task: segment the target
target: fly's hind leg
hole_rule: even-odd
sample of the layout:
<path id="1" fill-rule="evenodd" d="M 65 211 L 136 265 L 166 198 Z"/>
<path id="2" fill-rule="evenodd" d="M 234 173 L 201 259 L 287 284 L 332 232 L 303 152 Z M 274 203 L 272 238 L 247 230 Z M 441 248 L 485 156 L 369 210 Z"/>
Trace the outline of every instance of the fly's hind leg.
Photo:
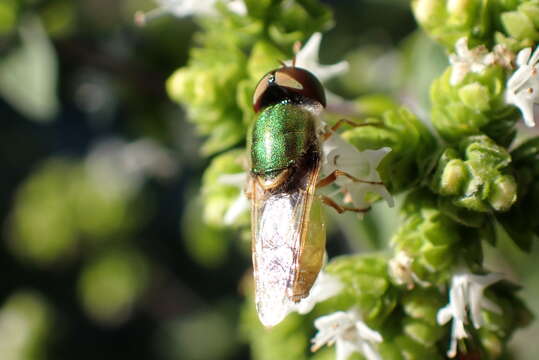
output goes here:
<path id="1" fill-rule="evenodd" d="M 378 181 L 374 181 L 364 180 L 357 178 L 341 170 L 335 170 L 327 176 L 320 180 L 318 182 L 316 186 L 318 188 L 330 185 L 331 184 L 336 181 L 339 176 L 342 176 L 347 178 L 355 182 L 370 184 L 375 185 L 383 185 L 383 182 Z"/>
<path id="2" fill-rule="evenodd" d="M 327 205 L 335 209 L 339 214 L 348 211 L 358 213 L 364 213 L 370 210 L 370 207 L 364 208 L 360 208 L 341 205 L 334 200 L 327 196 L 323 195 L 319 195 L 322 202 Z M 378 182 L 367 181 L 363 181 L 354 177 L 349 174 L 339 170 L 336 170 L 326 177 L 322 179 L 317 183 L 316 188 L 321 188 L 329 185 L 336 181 L 338 176 L 346 176 L 354 181 L 367 183 L 378 184 Z"/>
<path id="3" fill-rule="evenodd" d="M 347 211 L 358 213 L 365 213 L 369 211 L 371 207 L 365 208 L 358 208 L 340 205 L 335 201 L 329 197 L 324 195 L 319 195 L 322 202 L 327 205 L 331 207 L 337 211 L 340 214 Z"/>

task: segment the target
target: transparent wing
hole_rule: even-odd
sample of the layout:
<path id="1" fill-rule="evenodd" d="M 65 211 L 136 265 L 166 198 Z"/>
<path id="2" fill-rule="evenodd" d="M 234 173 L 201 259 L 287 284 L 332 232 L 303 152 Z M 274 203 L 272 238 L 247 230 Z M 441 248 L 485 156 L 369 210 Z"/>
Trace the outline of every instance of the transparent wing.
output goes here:
<path id="1" fill-rule="evenodd" d="M 318 166 L 301 177 L 294 188 L 281 191 L 266 191 L 260 184 L 256 178 L 251 179 L 253 193 L 252 210 L 253 258 L 256 292 L 256 305 L 261 322 L 266 326 L 273 326 L 280 322 L 289 313 L 291 305 L 307 295 L 320 269 L 324 253 L 325 241 L 325 232 L 320 228 L 318 232 L 323 233 L 324 242 L 317 241 L 316 247 L 310 241 L 309 232 L 320 224 L 311 224 L 310 213 L 319 169 Z M 320 239 L 320 234 L 316 234 L 315 239 Z"/>

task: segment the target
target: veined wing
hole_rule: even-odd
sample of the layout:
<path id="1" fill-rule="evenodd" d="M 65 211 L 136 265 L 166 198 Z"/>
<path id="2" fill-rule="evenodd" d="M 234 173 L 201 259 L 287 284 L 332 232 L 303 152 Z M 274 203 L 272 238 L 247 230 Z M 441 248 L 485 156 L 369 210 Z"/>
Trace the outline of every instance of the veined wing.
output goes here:
<path id="1" fill-rule="evenodd" d="M 253 194 L 252 208 L 253 260 L 256 291 L 256 306 L 261 322 L 266 326 L 273 326 L 279 323 L 288 313 L 292 304 L 307 296 L 321 268 L 325 249 L 325 234 L 319 205 L 311 211 L 319 166 L 318 160 L 311 170 L 290 175 L 285 184 L 276 189 L 266 190 L 255 176 L 251 179 Z"/>

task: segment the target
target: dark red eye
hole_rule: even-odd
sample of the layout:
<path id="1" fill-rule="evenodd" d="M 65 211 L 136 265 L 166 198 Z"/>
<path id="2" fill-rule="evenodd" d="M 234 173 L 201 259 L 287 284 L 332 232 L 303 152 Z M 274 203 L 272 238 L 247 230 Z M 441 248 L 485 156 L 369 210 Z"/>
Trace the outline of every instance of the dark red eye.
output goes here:
<path id="1" fill-rule="evenodd" d="M 253 97 L 253 106 L 256 113 L 266 107 L 284 101 L 288 101 L 299 104 L 311 102 L 316 102 L 326 107 L 326 100 L 324 90 L 318 79 L 311 73 L 304 69 L 296 67 L 285 67 L 271 71 L 265 75 L 256 87 Z"/>

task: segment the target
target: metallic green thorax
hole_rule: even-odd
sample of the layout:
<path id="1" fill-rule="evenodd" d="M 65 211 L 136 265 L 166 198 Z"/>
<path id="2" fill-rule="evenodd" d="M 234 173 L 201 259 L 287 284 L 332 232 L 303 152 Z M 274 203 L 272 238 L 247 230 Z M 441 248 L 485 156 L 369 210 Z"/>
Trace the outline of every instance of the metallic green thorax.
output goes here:
<path id="1" fill-rule="evenodd" d="M 316 140 L 315 118 L 309 111 L 301 106 L 287 103 L 279 103 L 268 107 L 262 111 L 252 127 L 249 138 L 252 172 L 259 175 L 266 175 L 286 168 L 293 164 L 315 144 Z"/>

